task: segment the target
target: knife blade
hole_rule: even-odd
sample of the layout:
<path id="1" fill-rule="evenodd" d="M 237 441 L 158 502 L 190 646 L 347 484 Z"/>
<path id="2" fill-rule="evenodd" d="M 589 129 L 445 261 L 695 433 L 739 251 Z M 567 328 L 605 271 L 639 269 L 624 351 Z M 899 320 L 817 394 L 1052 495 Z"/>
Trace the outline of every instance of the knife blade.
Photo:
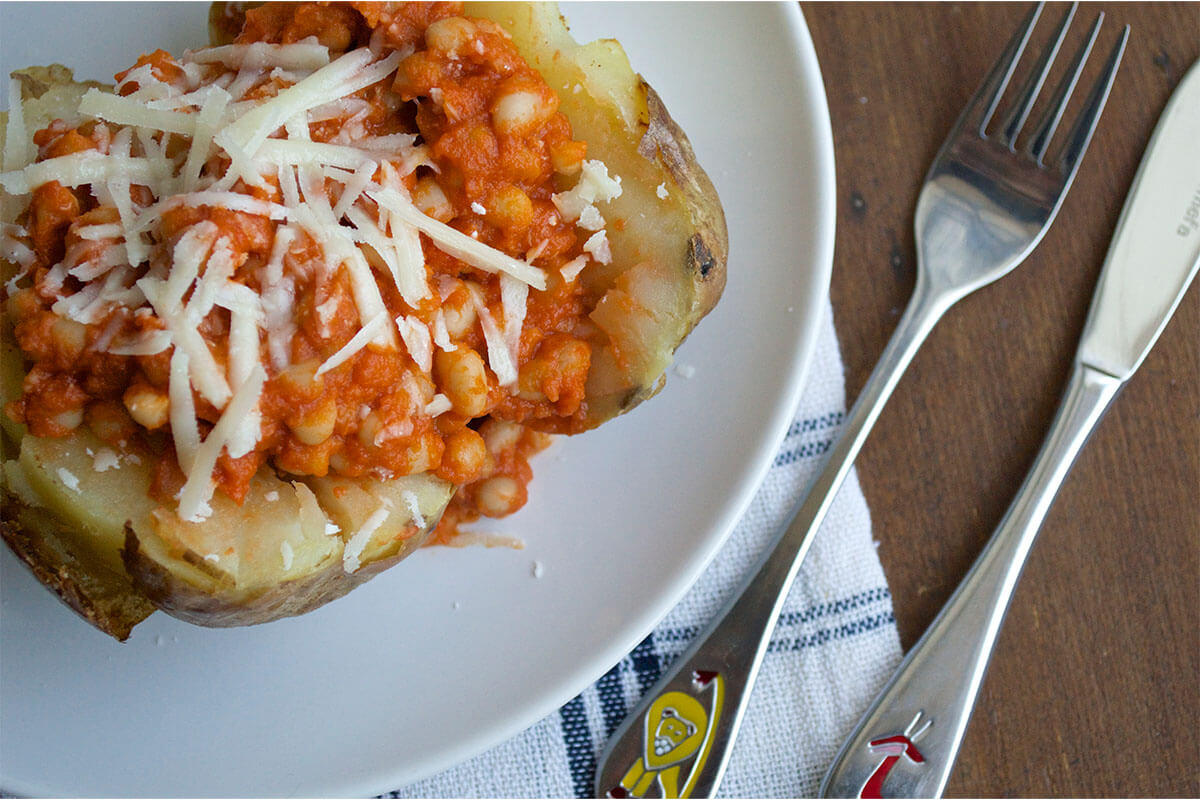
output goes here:
<path id="1" fill-rule="evenodd" d="M 1173 313 L 1200 265 L 1200 62 L 1194 64 L 1174 92 L 1155 129 L 1119 217 L 1077 353 L 1082 362 L 1123 380 L 1128 379 L 1144 359 Z"/>

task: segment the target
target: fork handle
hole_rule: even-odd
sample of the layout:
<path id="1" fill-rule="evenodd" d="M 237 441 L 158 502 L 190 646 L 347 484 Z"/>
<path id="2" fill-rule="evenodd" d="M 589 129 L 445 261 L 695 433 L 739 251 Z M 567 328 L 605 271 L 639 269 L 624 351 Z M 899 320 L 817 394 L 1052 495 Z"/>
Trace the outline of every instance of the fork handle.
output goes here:
<path id="1" fill-rule="evenodd" d="M 786 595 L 814 538 L 867 435 L 911 359 L 938 319 L 962 295 L 919 279 L 913 295 L 884 352 L 844 422 L 842 432 L 822 470 L 804 497 L 793 507 L 775 541 L 714 620 L 644 696 L 612 736 L 599 760 L 596 783 L 597 796 L 642 797 L 651 792 L 668 797 L 710 797 L 715 792 L 727 765 L 747 701 Z M 671 733 L 686 736 L 672 746 Z M 656 752 L 655 736 L 663 733 Z"/>
<path id="2" fill-rule="evenodd" d="M 1036 534 L 1075 458 L 1122 385 L 1122 380 L 1077 361 L 1061 404 L 1037 458 L 998 528 L 953 595 L 874 701 L 843 746 L 821 785 L 821 797 L 940 797 L 944 791 L 1014 589 Z"/>

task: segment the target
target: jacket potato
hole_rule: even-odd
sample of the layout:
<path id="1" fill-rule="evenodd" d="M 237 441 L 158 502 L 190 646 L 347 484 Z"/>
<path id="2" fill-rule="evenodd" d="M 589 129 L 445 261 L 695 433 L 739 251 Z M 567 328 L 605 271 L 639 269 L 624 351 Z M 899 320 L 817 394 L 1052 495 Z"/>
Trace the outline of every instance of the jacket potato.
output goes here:
<path id="1" fill-rule="evenodd" d="M 177 447 L 183 447 L 175 427 L 189 404 L 198 418 L 212 405 L 218 414 L 200 422 L 205 441 L 248 416 L 235 391 L 221 413 L 184 374 L 187 397 L 171 394 L 165 418 L 148 434 L 117 439 L 106 434 L 104 414 L 63 412 L 33 432 L 21 414 L 0 413 L 3 449 L 3 539 L 39 580 L 94 626 L 120 640 L 156 608 L 192 623 L 209 626 L 251 625 L 306 612 L 340 596 L 408 555 L 427 541 L 457 490 L 482 508 L 481 471 L 455 471 L 450 445 L 402 470 L 338 469 L 336 464 L 308 470 L 275 457 L 246 472 L 236 492 L 207 491 L 196 515 L 181 512 L 191 479 L 171 497 L 163 489 Z M 574 141 L 586 142 L 587 157 L 619 178 L 620 191 L 605 194 L 603 249 L 574 257 L 561 278 L 547 268 L 551 288 L 579 282 L 570 297 L 587 298 L 571 331 L 589 354 L 577 400 L 564 407 L 551 392 L 560 376 L 541 374 L 539 340 L 513 345 L 508 383 L 486 323 L 487 278 L 474 269 L 473 339 L 487 354 L 487 406 L 466 412 L 441 393 L 444 418 L 433 423 L 446 444 L 454 434 L 486 443 L 489 466 L 508 458 L 530 432 L 580 433 L 623 413 L 660 390 L 675 349 L 718 300 L 724 285 L 728 238 L 719 199 L 684 135 L 615 41 L 576 44 L 554 3 L 470 3 L 438 12 L 442 20 L 470 19 L 469 27 L 441 24 L 436 44 L 428 19 L 412 35 L 417 53 L 444 45 L 446 30 L 499 30 L 552 91 Z M 18 341 L 23 308 L 36 300 L 14 252 L 29 245 L 31 166 L 4 164 L 4 221 L 9 238 L 2 275 L 8 313 L 0 330 L 3 352 L 0 397 L 6 408 L 26 408 L 34 376 L 46 370 Z M 67 127 L 104 113 L 112 88 L 74 81 L 69 70 L 58 65 L 15 73 L 22 99 L 19 125 L 0 117 L 8 155 L 8 136 L 33 134 L 62 119 Z M 213 44 L 224 45 L 246 27 L 247 6 L 215 3 L 210 19 Z M 554 175 L 556 203 L 566 225 L 572 202 L 590 205 L 577 164 Z M 426 361 L 428 377 L 424 398 L 443 385 L 436 349 L 399 329 L 413 362 Z M 438 112 L 450 116 L 437 89 L 402 87 L 403 65 L 393 85 L 404 101 L 438 99 Z M 376 43 L 381 29 L 398 22 L 355 11 L 352 24 Z M 446 164 L 435 159 L 424 172 L 448 194 L 462 191 Z M 379 333 L 364 320 L 341 350 Z M 370 274 L 387 275 L 375 242 Z M 337 354 L 325 353 L 328 378 L 338 373 Z M 417 221 L 425 254 L 431 252 L 427 224 Z M 390 318 L 399 302 L 385 292 Z M 231 438 L 217 455 L 234 455 Z M 386 191 L 371 196 L 385 209 Z M 507 304 L 497 326 L 508 324 Z M 527 411 L 552 406 L 560 413 Z M 230 344 L 228 370 L 237 359 Z M 416 198 L 420 184 L 405 184 Z"/>

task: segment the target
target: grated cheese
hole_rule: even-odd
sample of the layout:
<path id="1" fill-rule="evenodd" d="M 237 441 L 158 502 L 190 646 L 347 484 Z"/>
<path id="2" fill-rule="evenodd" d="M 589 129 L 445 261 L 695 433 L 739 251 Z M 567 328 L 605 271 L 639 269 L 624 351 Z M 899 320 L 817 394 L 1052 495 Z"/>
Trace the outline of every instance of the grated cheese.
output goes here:
<path id="1" fill-rule="evenodd" d="M 503 337 L 511 359 L 515 365 L 519 360 L 521 332 L 527 309 L 528 285 L 502 274 L 499 279 L 501 294 L 501 304 L 503 315 Z"/>
<path id="2" fill-rule="evenodd" d="M 384 262 L 388 269 L 395 285 L 405 303 L 411 307 L 417 307 L 422 299 L 430 296 L 424 262 L 420 252 L 418 239 L 414 253 L 409 240 L 398 230 L 399 236 L 389 238 L 380 225 L 359 207 L 350 207 L 345 214 L 361 235 L 365 244 L 369 245 Z"/>
<path id="3" fill-rule="evenodd" d="M 333 209 L 333 216 L 339 220 L 344 217 L 347 211 L 360 197 L 370 183 L 378 166 L 376 162 L 367 159 L 352 173 L 343 179 L 337 169 L 326 167 L 324 171 L 325 175 L 340 180 L 344 183 L 344 189 L 337 203 Z"/>
<path id="4" fill-rule="evenodd" d="M 256 364 L 251 375 L 236 391 L 217 423 L 197 449 L 191 469 L 186 471 L 187 478 L 180 496 L 178 514 L 185 521 L 201 521 L 212 513 L 208 503 L 215 488 L 212 473 L 220 454 L 236 431 L 243 418 L 256 408 L 266 376 L 261 364 Z"/>
<path id="5" fill-rule="evenodd" d="M 437 393 L 425 407 L 425 413 L 432 417 L 436 417 L 452 409 L 452 404 L 448 397 L 441 393 Z"/>
<path id="6" fill-rule="evenodd" d="M 378 330 L 386 326 L 389 320 L 387 312 L 382 311 L 370 320 L 344 345 L 324 362 L 319 366 L 314 375 L 319 376 L 330 370 L 339 366 L 368 344 L 376 334 Z"/>
<path id="7" fill-rule="evenodd" d="M 80 492 L 79 478 L 64 467 L 58 467 L 56 473 L 62 483 L 68 488 L 76 493 Z"/>
<path id="8" fill-rule="evenodd" d="M 312 43 L 279 44 L 263 42 L 236 44 L 206 48 L 185 52 L 182 61 L 200 64 L 220 63 L 235 68 L 244 67 L 257 70 L 272 68 L 313 71 L 329 63 L 328 48 L 323 45 Z"/>
<path id="9" fill-rule="evenodd" d="M 420 509 L 419 499 L 413 491 L 406 489 L 401 491 L 401 497 L 406 507 L 409 511 L 412 517 L 413 523 L 423 530 L 427 526 Z"/>
<path id="10" fill-rule="evenodd" d="M 583 160 L 580 176 L 575 186 L 566 192 L 553 194 L 551 199 L 566 221 L 577 221 L 585 208 L 598 202 L 607 202 L 620 196 L 622 192 L 620 177 L 610 177 L 607 166 L 598 159 Z"/>
<path id="11" fill-rule="evenodd" d="M 492 314 L 476 291 L 472 291 L 472 299 L 483 330 L 488 358 L 488 363 L 501 386 L 511 386 L 517 381 L 518 375 L 516 365 L 502 330 L 497 324 Z"/>
<path id="12" fill-rule="evenodd" d="M 290 344 L 295 332 L 295 323 L 293 318 L 294 296 L 293 281 L 283 277 L 283 261 L 296 235 L 295 228 L 286 227 L 277 229 L 270 259 L 261 272 L 262 301 L 269 357 L 275 370 L 283 370 L 290 362 Z"/>
<path id="13" fill-rule="evenodd" d="M 195 408 L 189 376 L 188 352 L 181 348 L 175 348 L 170 360 L 168 388 L 169 416 L 178 463 L 185 473 L 191 472 L 195 462 L 195 456 L 200 444 L 200 435 L 195 413 Z"/>
<path id="14" fill-rule="evenodd" d="M 582 209 L 579 215 L 577 222 L 578 227 L 590 231 L 597 231 L 605 228 L 605 221 L 597 208 L 593 204 L 589 204 Z"/>
<path id="15" fill-rule="evenodd" d="M 97 472 L 104 472 L 110 469 L 118 467 L 120 459 L 114 451 L 108 448 L 102 448 L 94 454 L 93 463 L 93 469 Z"/>
<path id="16" fill-rule="evenodd" d="M 372 64 L 375 55 L 367 48 L 360 48 L 342 56 L 245 114 L 218 135 L 215 141 L 227 150 L 232 147 L 252 157 L 267 137 L 295 115 L 353 93 L 381 80 L 394 71 L 401 59 L 401 54 L 397 52 Z"/>
<path id="17" fill-rule="evenodd" d="M 78 112 L 85 116 L 102 119 L 115 124 L 127 125 L 190 136 L 194 135 L 197 121 L 196 115 L 178 111 L 150 108 L 144 102 L 92 88 L 81 99 Z"/>
<path id="18" fill-rule="evenodd" d="M 194 124 L 193 135 L 181 176 L 181 187 L 184 192 L 191 192 L 196 190 L 203 167 L 210 155 L 213 144 L 213 139 L 219 129 L 231 99 L 230 95 L 217 87 L 213 87 L 202 102 Z"/>
<path id="19" fill-rule="evenodd" d="M 390 512 L 386 504 L 382 504 L 364 521 L 357 532 L 352 535 L 345 545 L 343 556 L 343 568 L 348 575 L 357 571 L 361 566 L 361 556 L 372 536 L 387 518 Z"/>
<path id="20" fill-rule="evenodd" d="M 134 356 L 143 355 L 154 355 L 167 349 L 171 344 L 171 338 L 168 331 L 158 330 L 144 332 L 120 344 L 111 344 L 103 350 L 116 355 Z"/>
<path id="21" fill-rule="evenodd" d="M 8 85 L 8 99 L 9 109 L 5 132 L 5 139 L 0 166 L 3 171 L 14 171 L 24 169 L 37 154 L 33 143 L 27 136 L 23 109 L 21 82 L 15 78 L 10 78 Z M 4 218 L 9 219 L 9 215 L 5 213 Z"/>
<path id="22" fill-rule="evenodd" d="M 545 273 L 540 269 L 487 246 L 451 227 L 424 214 L 408 199 L 393 189 L 381 189 L 367 192 L 367 196 L 389 210 L 402 221 L 426 234 L 438 248 L 476 268 L 492 273 L 505 273 L 539 290 L 546 289 Z"/>
<path id="23" fill-rule="evenodd" d="M 87 184 L 101 183 L 118 177 L 130 182 L 145 185 L 164 182 L 173 175 L 173 163 L 164 158 L 137 157 L 106 155 L 94 150 L 89 150 L 48 159 L 31 164 L 20 170 L 0 172 L 0 186 L 12 194 L 26 194 L 50 181 L 57 181 L 65 187 L 74 188 Z"/>
<path id="24" fill-rule="evenodd" d="M 36 260 L 36 254 L 22 239 L 28 235 L 24 228 L 12 223 L 0 223 L 0 258 L 11 263 L 16 264 L 25 272 L 29 269 Z"/>
<path id="25" fill-rule="evenodd" d="M 581 255 L 564 264 L 560 269 L 560 273 L 567 282 L 573 281 L 588 263 L 588 256 Z"/>
<path id="26" fill-rule="evenodd" d="M 256 161 L 277 165 L 325 165 L 355 170 L 374 161 L 371 156 L 354 147 L 318 142 L 295 138 L 295 133 L 291 139 L 268 139 L 262 143 L 255 156 Z M 371 167 L 372 174 L 375 167 Z"/>
<path id="27" fill-rule="evenodd" d="M 75 227 L 72 232 L 79 238 L 86 241 L 99 241 L 117 238 L 123 236 L 123 229 L 121 225 L 116 223 L 108 223 L 104 224 L 95 224 Z"/>
<path id="28" fill-rule="evenodd" d="M 600 230 L 594 234 L 584 243 L 583 250 L 591 255 L 598 262 L 602 264 L 610 264 L 612 258 L 610 246 L 606 235 L 606 231 Z"/>
<path id="29" fill-rule="evenodd" d="M 433 345 L 430 330 L 421 320 L 411 315 L 401 315 L 395 319 L 396 326 L 409 353 L 418 368 L 427 373 L 432 370 Z"/>
<path id="30" fill-rule="evenodd" d="M 451 340 L 446 324 L 444 312 L 442 308 L 438 308 L 434 316 L 432 332 L 433 340 L 437 347 L 447 352 L 453 351 L 458 348 Z"/>

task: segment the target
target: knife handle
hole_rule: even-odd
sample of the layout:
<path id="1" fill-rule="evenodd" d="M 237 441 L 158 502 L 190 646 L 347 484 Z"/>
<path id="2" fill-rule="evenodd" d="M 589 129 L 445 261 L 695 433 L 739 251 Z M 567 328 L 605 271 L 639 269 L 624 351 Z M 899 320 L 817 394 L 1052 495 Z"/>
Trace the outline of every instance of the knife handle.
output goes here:
<path id="1" fill-rule="evenodd" d="M 819 789 L 821 797 L 940 797 L 944 791 L 1014 589 L 1036 534 L 1076 457 L 1124 381 L 1077 361 L 1055 418 L 1033 466 L 993 536 L 955 592 L 875 700 L 844 744 Z"/>

